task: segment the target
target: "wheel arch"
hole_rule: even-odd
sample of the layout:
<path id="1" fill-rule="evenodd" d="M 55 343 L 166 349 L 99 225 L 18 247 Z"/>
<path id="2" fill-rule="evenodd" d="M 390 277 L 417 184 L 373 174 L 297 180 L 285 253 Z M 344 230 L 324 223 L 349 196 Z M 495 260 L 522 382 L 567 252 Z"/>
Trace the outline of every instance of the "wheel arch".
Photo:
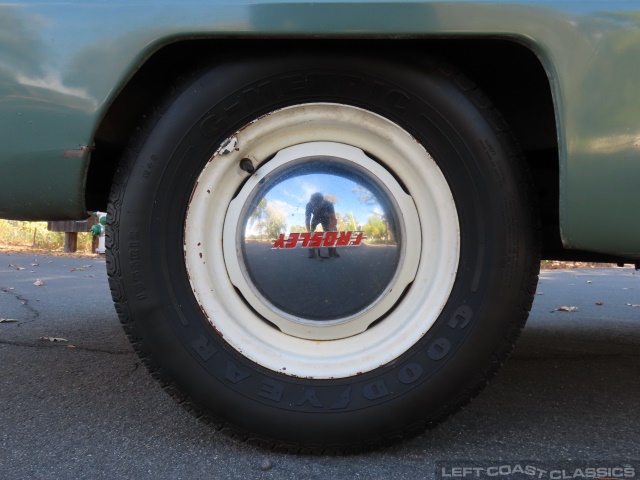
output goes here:
<path id="1" fill-rule="evenodd" d="M 311 52 L 349 51 L 355 55 L 374 50 L 381 56 L 403 56 L 409 61 L 427 56 L 435 56 L 457 67 L 483 90 L 502 114 L 520 145 L 535 182 L 537 201 L 540 208 L 543 258 L 555 258 L 563 252 L 559 230 L 559 161 L 558 134 L 553 97 L 548 75 L 539 59 L 531 49 L 511 38 L 473 38 L 404 39 L 400 40 L 378 39 L 357 40 L 353 39 L 295 39 L 295 48 Z M 179 82 L 181 77 L 204 63 L 223 62 L 249 56 L 277 56 L 292 49 L 291 39 L 199 39 L 177 41 L 161 48 L 151 55 L 121 89 L 106 111 L 96 131 L 95 146 L 87 173 L 86 190 L 86 205 L 89 210 L 105 210 L 110 187 L 120 158 L 147 113 L 151 111 L 169 88 Z"/>

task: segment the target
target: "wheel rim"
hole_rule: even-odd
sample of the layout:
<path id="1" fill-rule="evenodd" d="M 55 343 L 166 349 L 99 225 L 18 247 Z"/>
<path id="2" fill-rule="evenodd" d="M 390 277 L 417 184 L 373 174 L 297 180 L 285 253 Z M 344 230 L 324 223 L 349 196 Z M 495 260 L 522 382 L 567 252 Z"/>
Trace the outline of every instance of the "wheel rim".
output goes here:
<path id="1" fill-rule="evenodd" d="M 413 346 L 436 321 L 450 294 L 456 275 L 459 253 L 459 230 L 455 204 L 445 179 L 429 153 L 402 128 L 377 114 L 352 106 L 333 104 L 304 104 L 275 111 L 248 124 L 222 144 L 201 173 L 194 187 L 185 222 L 185 260 L 192 290 L 209 322 L 231 346 L 258 364 L 284 374 L 310 378 L 342 378 L 366 372 L 393 361 Z M 323 284 L 332 283 L 326 293 L 299 298 L 310 290 L 303 286 L 294 296 L 288 288 L 271 288 L 288 274 L 303 284 L 310 264 L 299 236 L 293 235 L 290 221 L 267 243 L 253 240 L 257 208 L 263 198 L 270 206 L 285 198 L 273 192 L 291 188 L 305 179 L 338 188 L 336 211 L 353 190 L 359 188 L 371 193 L 386 222 L 387 244 L 375 250 L 375 236 L 358 242 L 359 229 L 321 234 L 324 247 L 341 235 L 357 245 L 341 248 L 342 258 L 325 261 Z M 313 302 L 316 296 L 323 302 L 336 297 L 344 290 L 333 280 L 339 267 L 347 278 L 343 285 L 354 284 L 357 302 L 338 302 L 330 308 Z M 361 264 L 381 256 L 381 250 L 392 260 L 363 279 Z M 298 194 L 296 206 L 298 222 L 308 200 Z M 374 289 L 361 287 L 372 284 L 379 285 Z M 382 165 L 393 166 L 393 174 Z"/>

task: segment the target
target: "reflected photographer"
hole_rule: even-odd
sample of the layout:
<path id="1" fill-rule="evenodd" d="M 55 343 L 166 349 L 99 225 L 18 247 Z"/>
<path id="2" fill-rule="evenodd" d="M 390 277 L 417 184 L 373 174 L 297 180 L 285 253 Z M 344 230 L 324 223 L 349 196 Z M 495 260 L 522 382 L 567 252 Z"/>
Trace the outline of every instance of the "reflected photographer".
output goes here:
<path id="1" fill-rule="evenodd" d="M 305 225 L 308 232 L 314 232 L 318 225 L 322 225 L 323 231 L 337 231 L 337 219 L 333 203 L 325 199 L 323 193 L 317 192 L 312 194 L 309 201 L 306 206 L 305 215 Z M 329 247 L 329 257 L 339 258 L 340 256 L 335 247 Z M 314 247 L 309 250 L 309 258 L 315 258 L 316 254 Z M 320 257 L 320 250 L 318 247 L 318 254 Z"/>

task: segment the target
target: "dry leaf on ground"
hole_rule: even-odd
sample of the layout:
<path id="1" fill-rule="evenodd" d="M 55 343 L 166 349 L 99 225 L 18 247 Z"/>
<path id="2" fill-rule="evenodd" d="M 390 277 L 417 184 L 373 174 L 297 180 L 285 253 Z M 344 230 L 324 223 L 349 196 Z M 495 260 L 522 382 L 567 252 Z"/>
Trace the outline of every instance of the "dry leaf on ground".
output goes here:
<path id="1" fill-rule="evenodd" d="M 39 279 L 38 279 L 32 284 L 36 286 L 40 286 L 44 285 L 44 282 Z"/>
<path id="2" fill-rule="evenodd" d="M 571 312 L 578 311 L 578 307 L 572 306 L 562 306 L 558 308 L 554 311 L 560 311 Z"/>

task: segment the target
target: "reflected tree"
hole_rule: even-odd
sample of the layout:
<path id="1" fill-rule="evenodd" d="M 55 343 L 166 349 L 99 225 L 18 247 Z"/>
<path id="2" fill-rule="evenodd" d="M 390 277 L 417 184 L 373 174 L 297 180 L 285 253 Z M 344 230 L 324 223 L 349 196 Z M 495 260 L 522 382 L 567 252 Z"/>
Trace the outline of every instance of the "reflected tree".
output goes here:
<path id="1" fill-rule="evenodd" d="M 270 205 L 265 205 L 264 219 L 258 223 L 258 227 L 262 229 L 266 232 L 268 238 L 276 238 L 287 229 L 286 215 L 283 212 Z"/>
<path id="2" fill-rule="evenodd" d="M 387 236 L 387 227 L 386 223 L 380 215 L 374 215 L 369 216 L 368 222 L 364 225 L 363 230 L 365 234 L 368 238 L 372 238 L 379 241 Z"/>
<path id="3" fill-rule="evenodd" d="M 330 202 L 335 205 L 338 201 L 337 197 L 332 195 L 326 194 L 324 195 L 324 199 Z"/>
<path id="4" fill-rule="evenodd" d="M 257 223 L 259 234 L 261 236 L 263 232 L 263 224 L 266 217 L 267 209 L 267 202 L 266 197 L 263 197 L 258 204 L 251 214 L 249 218 L 249 225 L 252 226 Z"/>
<path id="5" fill-rule="evenodd" d="M 357 220 L 352 212 L 347 213 L 349 214 L 343 216 L 338 213 L 336 215 L 338 222 L 338 231 L 355 231 L 359 230 Z"/>
<path id="6" fill-rule="evenodd" d="M 373 206 L 377 205 L 377 200 L 375 196 L 370 191 L 363 187 L 359 186 L 353 188 L 352 191 L 357 197 L 358 201 L 364 204 L 369 206 Z"/>

